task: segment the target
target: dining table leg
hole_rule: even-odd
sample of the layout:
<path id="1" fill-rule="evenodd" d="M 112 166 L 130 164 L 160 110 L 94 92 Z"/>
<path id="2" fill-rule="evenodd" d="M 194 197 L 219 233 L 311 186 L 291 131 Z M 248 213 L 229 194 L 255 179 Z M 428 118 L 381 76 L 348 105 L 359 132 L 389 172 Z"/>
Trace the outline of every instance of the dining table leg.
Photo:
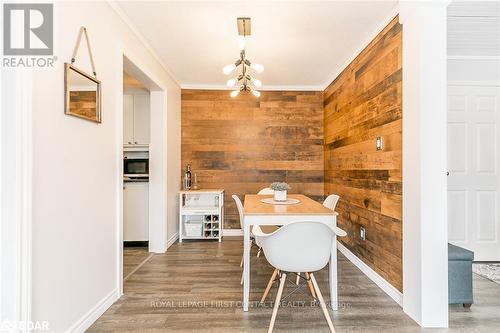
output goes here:
<path id="1" fill-rule="evenodd" d="M 250 226 L 248 223 L 244 223 L 244 248 L 243 257 L 244 255 L 243 264 L 243 277 L 244 275 L 243 282 L 243 311 L 249 311 L 249 302 L 250 280 Z"/>
<path id="2" fill-rule="evenodd" d="M 329 267 L 329 273 L 330 295 L 330 299 L 331 305 L 332 310 L 338 310 L 337 283 L 337 243 L 336 236 L 334 236 L 334 240 L 331 252 Z"/>

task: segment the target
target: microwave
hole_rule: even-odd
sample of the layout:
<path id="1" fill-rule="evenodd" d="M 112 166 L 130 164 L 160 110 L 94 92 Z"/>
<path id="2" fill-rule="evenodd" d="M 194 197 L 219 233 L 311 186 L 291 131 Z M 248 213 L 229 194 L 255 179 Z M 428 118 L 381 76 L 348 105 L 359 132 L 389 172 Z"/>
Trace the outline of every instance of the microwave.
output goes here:
<path id="1" fill-rule="evenodd" d="M 129 158 L 125 157 L 123 163 L 124 176 L 129 177 L 148 177 L 149 173 L 149 158 Z"/>

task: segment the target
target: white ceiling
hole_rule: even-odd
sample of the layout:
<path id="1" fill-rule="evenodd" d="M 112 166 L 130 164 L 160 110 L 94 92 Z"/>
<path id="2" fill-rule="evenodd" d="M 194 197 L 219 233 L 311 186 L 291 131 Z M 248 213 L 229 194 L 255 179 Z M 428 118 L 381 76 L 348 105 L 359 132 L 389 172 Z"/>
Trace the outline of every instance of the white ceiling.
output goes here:
<path id="1" fill-rule="evenodd" d="M 394 11 L 397 1 L 386 1 L 255 1 L 191 2 L 121 1 L 116 3 L 134 27 L 147 41 L 183 88 L 223 88 L 228 78 L 222 72 L 222 67 L 235 61 L 239 55 L 236 18 L 241 16 L 252 17 L 252 34 L 247 41 L 247 56 L 251 61 L 265 65 L 265 73 L 254 75 L 263 81 L 264 89 L 324 89 L 354 55 L 358 53 L 382 26 Z"/>

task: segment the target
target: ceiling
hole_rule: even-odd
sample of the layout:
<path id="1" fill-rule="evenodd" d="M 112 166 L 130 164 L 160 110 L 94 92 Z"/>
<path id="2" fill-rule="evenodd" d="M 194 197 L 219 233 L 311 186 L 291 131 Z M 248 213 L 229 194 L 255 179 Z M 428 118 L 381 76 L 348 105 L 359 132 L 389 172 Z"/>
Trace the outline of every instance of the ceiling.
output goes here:
<path id="1" fill-rule="evenodd" d="M 247 56 L 251 61 L 265 65 L 265 73 L 254 75 L 263 81 L 263 89 L 301 89 L 320 90 L 326 87 L 353 56 L 358 53 L 393 12 L 398 1 L 225 1 L 221 2 L 203 1 L 199 2 L 185 1 L 152 2 L 148 1 L 119 1 L 117 5 L 129 22 L 147 41 L 183 88 L 223 88 L 228 78 L 222 72 L 222 67 L 235 61 L 239 55 L 236 18 L 241 16 L 252 17 L 252 34 L 247 40 Z"/>

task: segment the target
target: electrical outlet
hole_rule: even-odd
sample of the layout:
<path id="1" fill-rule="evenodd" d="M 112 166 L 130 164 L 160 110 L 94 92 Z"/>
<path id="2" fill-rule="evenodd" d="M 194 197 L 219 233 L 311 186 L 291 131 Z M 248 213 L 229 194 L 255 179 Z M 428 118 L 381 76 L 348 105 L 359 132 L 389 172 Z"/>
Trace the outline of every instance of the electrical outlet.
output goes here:
<path id="1" fill-rule="evenodd" d="M 364 227 L 360 227 L 360 237 L 362 240 L 366 240 L 366 231 Z"/>

